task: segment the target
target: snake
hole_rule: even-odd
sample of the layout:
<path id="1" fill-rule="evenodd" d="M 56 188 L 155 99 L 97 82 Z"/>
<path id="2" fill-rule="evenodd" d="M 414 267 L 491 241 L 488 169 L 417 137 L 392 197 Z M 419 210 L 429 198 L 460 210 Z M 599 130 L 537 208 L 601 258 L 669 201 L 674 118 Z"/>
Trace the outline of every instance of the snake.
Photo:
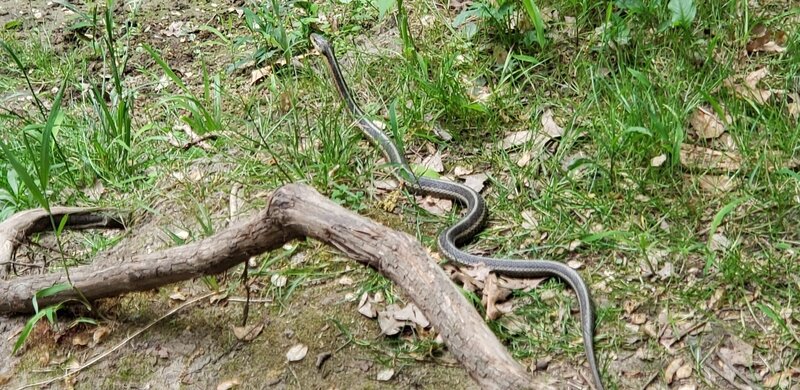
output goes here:
<path id="1" fill-rule="evenodd" d="M 448 199 L 466 207 L 466 212 L 457 222 L 441 232 L 437 240 L 438 249 L 447 260 L 466 266 L 484 266 L 497 274 L 513 277 L 531 278 L 536 277 L 558 277 L 567 283 L 576 293 L 580 308 L 580 319 L 583 339 L 587 360 L 591 370 L 596 389 L 602 390 L 603 386 L 595 355 L 593 342 L 594 328 L 594 314 L 593 303 L 590 292 L 579 273 L 565 264 L 556 261 L 536 259 L 528 260 L 500 259 L 474 255 L 459 249 L 460 246 L 472 240 L 485 226 L 488 214 L 486 203 L 478 192 L 464 184 L 416 175 L 409 165 L 404 155 L 388 135 L 371 121 L 357 103 L 346 83 L 333 48 L 329 41 L 320 34 L 312 33 L 310 37 L 311 44 L 324 58 L 335 88 L 363 134 L 380 149 L 391 166 L 395 167 L 392 174 L 414 193 Z"/>

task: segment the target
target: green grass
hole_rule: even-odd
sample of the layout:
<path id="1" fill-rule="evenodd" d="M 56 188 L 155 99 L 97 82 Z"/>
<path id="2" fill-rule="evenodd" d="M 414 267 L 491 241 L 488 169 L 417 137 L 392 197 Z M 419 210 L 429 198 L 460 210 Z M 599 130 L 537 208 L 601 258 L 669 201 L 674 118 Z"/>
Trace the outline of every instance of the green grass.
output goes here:
<path id="1" fill-rule="evenodd" d="M 698 3 L 695 18 L 674 24 L 667 2 L 565 0 L 477 3 L 459 17 L 424 2 L 405 0 L 408 29 L 397 9 L 361 1 L 276 10 L 272 3 L 250 10 L 246 22 L 229 15 L 203 26 L 202 55 L 185 64 L 174 59 L 181 45 L 157 46 L 140 27 L 122 31 L 128 18 L 147 18 L 139 14 L 119 14 L 112 30 L 100 19 L 95 43 L 69 44 L 63 61 L 52 61 L 53 50 L 34 32 L 0 34 L 19 58 L 41 100 L 52 103 L 60 80 L 66 79 L 63 128 L 53 139 L 55 146 L 44 191 L 50 204 L 138 205 L 149 209 L 164 196 L 176 207 L 151 211 L 190 216 L 176 227 L 190 232 L 189 241 L 205 237 L 226 225 L 228 192 L 235 182 L 241 185 L 253 211 L 264 204 L 258 195 L 289 182 L 305 182 L 346 207 L 413 234 L 432 249 L 438 232 L 459 215 L 433 216 L 415 205 L 413 196 L 402 196 L 394 215 L 380 211 L 372 182 L 389 176 L 380 153 L 367 143 L 339 102 L 318 57 L 292 58 L 308 52 L 307 33 L 320 27 L 334 43 L 356 97 L 371 116 L 389 124 L 389 106 L 396 107 L 395 129 L 410 157 L 428 155 L 429 146 L 445 153 L 445 175 L 460 165 L 488 175 L 486 195 L 492 221 L 470 250 L 512 257 L 578 260 L 598 302 L 598 347 L 601 360 L 641 347 L 653 351 L 662 370 L 671 359 L 655 341 L 628 345 L 630 319 L 621 306 L 630 301 L 653 323 L 665 309 L 667 325 L 678 327 L 686 315 L 744 338 L 765 356 L 783 355 L 784 368 L 796 365 L 800 358 L 770 345 L 800 347 L 797 313 L 779 313 L 797 302 L 798 240 L 798 175 L 779 171 L 800 147 L 796 120 L 789 117 L 782 95 L 763 105 L 744 100 L 723 86 L 724 80 L 767 66 L 771 74 L 759 84 L 765 88 L 798 92 L 800 76 L 800 31 L 791 22 L 800 12 L 786 3 L 746 9 L 746 1 Z M 561 283 L 554 281 L 516 298 L 524 304 L 515 311 L 532 329 L 515 334 L 497 320 L 490 325 L 526 365 L 546 355 L 568 362 L 584 355 L 575 316 L 566 315 L 577 306 Z M 702 189 L 699 178 L 716 172 L 683 168 L 678 153 L 681 143 L 717 147 L 690 134 L 688 120 L 698 105 L 724 106 L 733 119 L 727 130 L 743 160 L 741 168 L 728 174 L 738 181 L 735 190 L 714 194 Z M 275 273 L 288 277 L 286 287 L 264 290 L 282 306 L 308 285 L 338 279 L 345 271 L 345 264 L 311 242 L 263 257 L 250 277 L 267 281 Z M 520 168 L 518 152 L 495 147 L 509 131 L 537 130 L 547 108 L 567 133 L 539 158 Z M 358 339 L 384 364 L 397 358 L 409 363 L 433 347 L 427 334 L 408 338 Z M 43 122 L 36 106 L 29 103 L 0 114 L 0 136 L 15 153 L 38 148 L 36 137 L 20 142 L 23 126 Z M 0 216 L 38 205 L 35 194 L 6 163 L 0 173 Z M 740 56 L 751 30 L 758 22 L 787 32 L 787 52 Z M 180 150 L 167 144 L 168 134 L 186 142 L 180 123 L 200 134 L 219 134 L 209 150 Z M 355 292 L 382 292 L 391 301 L 401 299 L 390 283 L 373 272 L 360 273 Z M 28 89 L 20 70 L 12 66 L 0 69 L 0 96 Z M 674 274 L 665 279 L 643 275 L 640 264 L 658 250 L 665 253 L 655 271 L 670 261 Z M 249 85 L 250 61 L 276 68 L 256 85 Z M 99 179 L 108 191 L 99 201 L 90 201 L 82 191 Z M 713 251 L 708 244 L 713 232 L 724 234 L 733 244 L 726 251 Z M 536 232 L 522 228 L 524 210 L 534 211 L 538 224 Z M 615 371 L 604 375 L 612 389 L 631 386 Z M 290 257 L 299 251 L 321 255 L 292 267 Z M 475 100 L 470 86 L 487 87 L 491 94 L 485 101 Z M 715 311 L 704 306 L 719 288 L 725 291 Z M 107 81 L 88 69 L 94 60 L 113 77 Z M 23 153 L 20 162 L 32 171 L 40 161 Z M 669 158 L 659 167 L 650 166 L 651 158 L 664 154 Z M 452 141 L 437 137 L 436 125 L 451 133 Z M 239 289 L 239 278 L 228 278 L 225 289 Z M 556 299 L 541 300 L 544 290 L 556 290 Z M 741 322 L 722 315 L 727 312 L 741 312 Z M 194 168 L 200 179 L 175 179 L 176 173 L 189 178 Z M 337 31 L 331 34 L 331 15 L 337 15 Z M 705 381 L 702 371 L 695 370 L 692 380 Z M 102 239 L 86 243 L 92 248 L 105 245 Z M 80 83 L 92 86 L 82 93 Z"/>

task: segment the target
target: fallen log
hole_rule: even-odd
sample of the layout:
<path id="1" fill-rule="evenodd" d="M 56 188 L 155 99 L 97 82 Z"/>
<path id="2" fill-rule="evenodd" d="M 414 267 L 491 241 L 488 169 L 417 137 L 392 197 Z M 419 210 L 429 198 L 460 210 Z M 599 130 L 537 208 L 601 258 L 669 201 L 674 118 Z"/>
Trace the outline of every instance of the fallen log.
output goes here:
<path id="1" fill-rule="evenodd" d="M 334 247 L 346 256 L 373 268 L 394 282 L 410 300 L 416 304 L 443 338 L 448 349 L 482 388 L 495 389 L 552 388 L 552 382 L 545 376 L 531 377 L 497 339 L 479 315 L 422 246 L 410 235 L 390 229 L 342 208 L 306 185 L 291 184 L 274 191 L 265 210 L 212 236 L 197 242 L 149 254 L 137 254 L 125 259 L 95 259 L 95 264 L 70 268 L 69 273 L 74 289 L 38 299 L 39 307 L 79 298 L 78 293 L 90 300 L 150 289 L 176 282 L 219 273 L 246 261 L 252 256 L 280 247 L 288 241 L 303 237 L 311 237 Z M 31 300 L 38 290 L 68 281 L 64 272 L 23 276 L 0 281 L 0 313 L 28 313 L 34 311 Z M 29 233 L 48 230 L 50 223 L 48 214 L 31 212 L 27 218 L 14 218 L 15 230 Z M 1 235 L 1 246 L 10 246 L 11 254 L 21 241 L 18 234 L 11 240 Z M 86 221 L 97 221 L 82 214 Z M 47 217 L 47 225 L 40 221 Z"/>

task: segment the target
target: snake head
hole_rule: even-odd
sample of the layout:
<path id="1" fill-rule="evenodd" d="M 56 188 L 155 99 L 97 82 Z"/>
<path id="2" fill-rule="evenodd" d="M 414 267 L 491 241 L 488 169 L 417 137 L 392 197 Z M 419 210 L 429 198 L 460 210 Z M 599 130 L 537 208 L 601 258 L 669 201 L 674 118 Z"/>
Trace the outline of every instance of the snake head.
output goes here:
<path id="1" fill-rule="evenodd" d="M 313 47 L 318 51 L 323 54 L 330 51 L 330 43 L 322 36 L 315 33 L 310 34 L 310 39 Z"/>

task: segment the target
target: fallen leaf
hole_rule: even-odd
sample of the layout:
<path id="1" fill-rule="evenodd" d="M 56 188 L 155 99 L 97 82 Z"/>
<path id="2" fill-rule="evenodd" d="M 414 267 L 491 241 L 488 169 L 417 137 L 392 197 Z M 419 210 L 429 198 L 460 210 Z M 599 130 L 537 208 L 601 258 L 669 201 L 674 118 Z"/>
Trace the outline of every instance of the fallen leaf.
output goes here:
<path id="1" fill-rule="evenodd" d="M 715 233 L 711 238 L 709 246 L 712 251 L 719 252 L 723 252 L 731 247 L 731 243 L 729 239 L 724 235 L 719 233 Z"/>
<path id="2" fill-rule="evenodd" d="M 675 378 L 676 380 L 680 380 L 688 378 L 691 376 L 693 369 L 692 365 L 687 363 L 680 367 L 675 373 Z"/>
<path id="3" fill-rule="evenodd" d="M 461 271 L 463 272 L 476 280 L 480 282 L 484 282 L 489 275 L 492 270 L 483 264 L 481 264 L 471 267 L 467 267 Z"/>
<path id="4" fill-rule="evenodd" d="M 526 210 L 521 213 L 522 221 L 521 227 L 524 229 L 536 231 L 538 228 L 538 221 L 535 212 L 531 210 Z"/>
<path id="5" fill-rule="evenodd" d="M 508 133 L 498 146 L 505 150 L 508 150 L 528 143 L 532 141 L 531 150 L 541 150 L 551 138 L 544 134 L 538 132 L 526 131 L 518 131 L 514 132 Z"/>
<path id="6" fill-rule="evenodd" d="M 428 327 L 430 323 L 426 318 L 422 312 L 413 304 L 409 304 L 402 309 L 394 312 L 394 316 L 396 320 L 403 321 L 408 321 L 416 324 L 424 328 Z"/>
<path id="7" fill-rule="evenodd" d="M 100 342 L 108 336 L 111 332 L 111 331 L 110 327 L 106 326 L 98 326 L 93 332 L 92 338 L 94 343 L 96 344 Z"/>
<path id="8" fill-rule="evenodd" d="M 663 280 L 669 279 L 673 274 L 673 264 L 670 262 L 666 262 L 662 268 L 662 269 L 657 272 L 657 273 L 661 278 Z"/>
<path id="9" fill-rule="evenodd" d="M 675 374 L 682 365 L 684 361 L 683 358 L 676 358 L 666 367 L 664 375 L 665 380 L 669 385 L 673 382 Z"/>
<path id="10" fill-rule="evenodd" d="M 758 82 L 769 74 L 768 69 L 764 67 L 748 74 L 743 80 L 743 84 L 737 83 L 733 77 L 725 80 L 723 83 L 726 87 L 733 90 L 735 94 L 742 98 L 751 100 L 759 105 L 763 105 L 770 99 L 773 94 L 773 91 L 760 89 L 757 86 Z"/>
<path id="11" fill-rule="evenodd" d="M 101 196 L 105 191 L 103 183 L 97 178 L 94 183 L 91 187 L 84 189 L 84 193 L 90 200 L 95 201 L 99 200 Z"/>
<path id="12" fill-rule="evenodd" d="M 683 143 L 680 147 L 680 159 L 681 163 L 688 168 L 705 171 L 711 169 L 727 171 L 735 171 L 741 168 L 741 156 L 733 152 L 723 152 L 699 146 Z"/>
<path id="13" fill-rule="evenodd" d="M 736 188 L 736 183 L 733 178 L 726 175 L 703 175 L 698 178 L 699 187 L 705 192 L 713 194 L 719 194 L 729 192 Z"/>
<path id="14" fill-rule="evenodd" d="M 90 344 L 91 338 L 89 334 L 90 333 L 83 332 L 73 336 L 72 341 L 72 345 L 75 346 L 86 346 Z"/>
<path id="15" fill-rule="evenodd" d="M 747 53 L 762 52 L 774 52 L 778 53 L 786 51 L 786 47 L 784 46 L 787 40 L 787 35 L 783 30 L 778 30 L 773 33 L 766 28 L 763 24 L 757 24 L 754 28 L 751 34 L 751 39 L 746 46 Z"/>
<path id="16" fill-rule="evenodd" d="M 464 185 L 476 191 L 476 192 L 480 192 L 484 187 L 484 183 L 489 177 L 484 173 L 479 173 L 477 174 L 469 175 L 464 177 Z"/>
<path id="17" fill-rule="evenodd" d="M 726 112 L 724 121 L 720 119 L 714 110 L 708 106 L 703 106 L 695 108 L 696 109 L 690 118 L 690 124 L 697 135 L 701 138 L 707 139 L 716 138 L 722 135 L 725 131 L 726 127 L 731 121 L 731 117 Z"/>
<path id="18" fill-rule="evenodd" d="M 729 340 L 729 346 L 720 348 L 718 356 L 731 366 L 737 365 L 747 367 L 751 367 L 753 364 L 753 346 L 739 338 L 732 335 Z"/>
<path id="19" fill-rule="evenodd" d="M 285 276 L 280 274 L 273 274 L 270 279 L 271 284 L 275 286 L 276 287 L 284 287 L 289 279 Z"/>
<path id="20" fill-rule="evenodd" d="M 380 381 L 388 381 L 393 377 L 395 373 L 393 369 L 385 369 L 380 371 L 377 375 L 377 380 Z"/>
<path id="21" fill-rule="evenodd" d="M 706 305 L 706 310 L 714 310 L 718 308 L 718 303 L 720 303 L 723 296 L 725 292 L 725 288 L 719 286 L 715 291 L 709 299 Z"/>
<path id="22" fill-rule="evenodd" d="M 232 328 L 235 336 L 238 340 L 245 341 L 251 341 L 255 339 L 262 331 L 264 327 L 264 323 L 260 323 L 256 324 L 243 326 L 233 326 Z"/>
<path id="23" fill-rule="evenodd" d="M 568 262 L 567 260 L 567 265 L 571 268 L 576 270 L 580 269 L 583 265 L 583 263 L 579 261 L 575 260 L 569 260 Z"/>
<path id="24" fill-rule="evenodd" d="M 793 93 L 791 94 L 792 102 L 787 104 L 787 106 L 790 117 L 796 119 L 800 118 L 800 94 Z"/>
<path id="25" fill-rule="evenodd" d="M 552 138 L 562 137 L 564 133 L 564 129 L 557 124 L 553 118 L 553 113 L 551 109 L 547 109 L 542 115 L 541 119 L 541 123 L 543 127 L 544 132 Z"/>
<path id="26" fill-rule="evenodd" d="M 651 166 L 656 167 L 660 167 L 666 161 L 667 157 L 665 154 L 661 154 L 651 159 Z"/>
<path id="27" fill-rule="evenodd" d="M 398 321 L 395 317 L 394 313 L 400 310 L 399 306 L 395 304 L 391 304 L 386 307 L 385 310 L 378 312 L 378 320 L 379 326 L 381 330 L 381 334 L 390 336 L 399 333 L 401 329 L 405 326 L 405 322 L 401 321 Z"/>
<path id="28" fill-rule="evenodd" d="M 235 387 L 240 385 L 242 383 L 237 379 L 229 379 L 219 383 L 216 387 L 216 390 L 229 390 L 234 388 Z"/>
<path id="29" fill-rule="evenodd" d="M 519 155 L 519 157 L 516 162 L 517 167 L 524 167 L 528 165 L 532 159 L 533 155 L 530 151 L 525 151 Z"/>
<path id="30" fill-rule="evenodd" d="M 365 316 L 369 318 L 375 318 L 377 315 L 377 308 L 373 307 L 371 300 L 367 298 L 369 298 L 369 293 L 363 293 L 359 303 L 358 312 Z"/>
<path id="31" fill-rule="evenodd" d="M 385 192 L 392 191 L 398 188 L 398 182 L 393 179 L 388 179 L 384 180 L 377 180 L 373 181 L 373 187 L 377 189 Z"/>
<path id="32" fill-rule="evenodd" d="M 631 316 L 631 323 L 635 325 L 641 325 L 647 322 L 647 318 L 646 314 L 642 313 L 633 313 Z"/>
<path id="33" fill-rule="evenodd" d="M 470 174 L 474 171 L 472 170 L 474 169 L 466 167 L 462 166 L 456 166 L 454 169 L 454 175 L 458 177 L 462 177 Z"/>
<path id="34" fill-rule="evenodd" d="M 272 65 L 268 65 L 259 69 L 256 69 L 251 72 L 251 77 L 249 83 L 250 86 L 252 86 L 259 82 L 263 78 L 272 74 L 273 69 Z"/>
<path id="35" fill-rule="evenodd" d="M 186 299 L 186 297 L 179 291 L 177 291 L 170 294 L 169 298 L 173 300 L 180 301 L 185 301 Z"/>
<path id="36" fill-rule="evenodd" d="M 341 285 L 348 286 L 352 285 L 354 282 L 351 278 L 347 276 L 343 276 L 337 280 L 337 283 Z"/>
<path id="37" fill-rule="evenodd" d="M 486 308 L 486 318 L 490 320 L 495 320 L 501 317 L 504 312 L 497 307 L 499 302 L 503 302 L 511 296 L 512 291 L 499 286 L 498 280 L 496 274 L 491 274 L 486 278 L 483 292 L 482 303 Z"/>
<path id="38" fill-rule="evenodd" d="M 417 197 L 417 200 L 420 207 L 432 214 L 440 216 L 447 214 L 452 209 L 453 203 L 450 199 L 437 198 L 429 195 L 424 197 Z"/>
<path id="39" fill-rule="evenodd" d="M 301 344 L 297 344 L 292 346 L 286 354 L 286 358 L 288 362 L 293 362 L 302 360 L 306 355 L 308 351 L 308 346 Z"/>
<path id="40" fill-rule="evenodd" d="M 443 173 L 444 167 L 442 161 L 441 153 L 437 150 L 434 154 L 427 157 L 423 159 L 420 165 L 424 167 L 437 173 Z"/>

